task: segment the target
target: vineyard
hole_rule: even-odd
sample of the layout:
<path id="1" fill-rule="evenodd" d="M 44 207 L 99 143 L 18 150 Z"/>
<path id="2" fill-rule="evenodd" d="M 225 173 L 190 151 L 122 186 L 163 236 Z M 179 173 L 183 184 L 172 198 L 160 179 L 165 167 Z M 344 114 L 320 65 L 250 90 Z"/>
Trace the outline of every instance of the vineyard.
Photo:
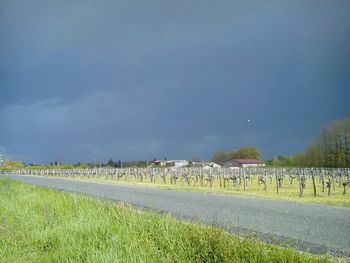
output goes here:
<path id="1" fill-rule="evenodd" d="M 197 168 L 126 168 L 120 169 L 114 168 L 74 169 L 47 169 L 39 170 L 23 169 L 1 172 L 9 174 L 51 176 L 87 179 L 100 179 L 112 181 L 127 182 L 135 182 L 153 184 L 170 185 L 197 188 L 210 188 L 221 189 L 229 191 L 248 192 L 274 192 L 275 194 L 288 193 L 296 196 L 303 197 L 306 191 L 312 193 L 315 197 L 321 194 L 328 196 L 336 194 L 346 195 L 350 186 L 350 169 L 346 168 L 293 168 L 289 169 L 285 168 L 267 168 L 263 167 L 255 168 L 254 167 L 237 169 L 227 168 L 213 168 L 209 169 Z"/>

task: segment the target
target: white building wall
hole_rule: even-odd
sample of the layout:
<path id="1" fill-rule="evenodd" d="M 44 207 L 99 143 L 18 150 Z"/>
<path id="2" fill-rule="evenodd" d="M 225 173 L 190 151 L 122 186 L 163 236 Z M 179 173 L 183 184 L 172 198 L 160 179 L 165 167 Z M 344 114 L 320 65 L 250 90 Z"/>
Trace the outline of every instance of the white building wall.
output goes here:
<path id="1" fill-rule="evenodd" d="M 189 161 L 185 160 L 174 160 L 173 163 L 174 163 L 174 167 L 178 168 L 179 167 L 183 167 L 189 165 Z"/>

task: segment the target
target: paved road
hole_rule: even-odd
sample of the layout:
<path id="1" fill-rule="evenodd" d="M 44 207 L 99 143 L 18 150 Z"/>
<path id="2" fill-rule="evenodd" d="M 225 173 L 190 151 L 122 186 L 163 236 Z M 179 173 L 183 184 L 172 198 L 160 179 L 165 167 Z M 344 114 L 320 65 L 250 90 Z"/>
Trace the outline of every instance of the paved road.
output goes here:
<path id="1" fill-rule="evenodd" d="M 147 187 L 116 185 L 42 177 L 28 176 L 12 176 L 12 178 L 28 183 L 71 192 L 77 192 L 128 203 L 162 212 L 170 213 L 176 217 L 190 219 L 196 218 L 206 223 L 219 225 L 233 232 L 241 234 L 252 233 L 266 240 L 273 240 L 278 243 L 291 242 L 300 249 L 316 253 L 328 251 L 337 256 L 350 256 L 350 208 L 339 208 L 320 205 L 314 205 L 283 201 L 279 201 L 227 196 L 213 195 L 202 193 L 186 192 L 163 190 Z"/>

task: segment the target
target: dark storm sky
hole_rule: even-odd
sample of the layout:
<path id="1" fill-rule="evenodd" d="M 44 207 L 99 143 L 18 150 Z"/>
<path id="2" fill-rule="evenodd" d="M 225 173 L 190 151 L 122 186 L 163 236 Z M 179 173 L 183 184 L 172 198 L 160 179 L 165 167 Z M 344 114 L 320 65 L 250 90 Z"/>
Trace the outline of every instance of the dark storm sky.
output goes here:
<path id="1" fill-rule="evenodd" d="M 0 148 L 3 153 L 23 161 L 48 162 L 58 159 L 69 162 L 82 161 L 131 160 L 161 158 L 210 158 L 214 151 L 233 149 L 249 145 L 259 147 L 265 159 L 279 154 L 288 155 L 302 152 L 317 134 L 323 124 L 350 116 L 350 0 L 276 1 L 166 1 L 111 1 L 73 0 L 66 1 L 0 0 Z"/>

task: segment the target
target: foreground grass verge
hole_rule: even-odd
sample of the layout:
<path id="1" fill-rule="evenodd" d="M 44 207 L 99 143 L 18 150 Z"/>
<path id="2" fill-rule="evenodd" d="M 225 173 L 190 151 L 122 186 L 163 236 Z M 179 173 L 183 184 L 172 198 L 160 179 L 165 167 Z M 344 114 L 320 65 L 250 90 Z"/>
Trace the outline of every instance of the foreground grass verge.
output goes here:
<path id="1" fill-rule="evenodd" d="M 248 238 L 241 238 L 217 228 L 204 226 L 197 222 L 185 223 L 168 216 L 163 216 L 150 212 L 139 211 L 132 208 L 106 201 L 97 200 L 87 197 L 49 190 L 6 179 L 0 179 L 0 262 L 331 262 L 331 257 L 325 256 L 311 255 L 299 252 L 290 248 L 282 248 Z"/>
<path id="2" fill-rule="evenodd" d="M 279 189 L 279 193 L 277 195 L 275 185 L 269 185 L 266 191 L 261 184 L 260 187 L 256 181 L 251 181 L 244 191 L 243 187 L 237 188 L 230 185 L 226 188 L 221 188 L 218 182 L 214 183 L 212 188 L 208 187 L 201 187 L 193 185 L 189 186 L 184 182 L 180 180 L 176 185 L 172 184 L 165 184 L 160 180 L 153 183 L 147 181 L 141 182 L 134 179 L 128 181 L 122 180 L 112 180 L 108 177 L 90 178 L 58 176 L 49 176 L 55 178 L 72 179 L 82 181 L 90 181 L 103 183 L 122 184 L 138 186 L 156 187 L 161 189 L 207 193 L 212 194 L 231 195 L 278 200 L 285 201 L 289 201 L 313 204 L 320 204 L 341 207 L 350 207 L 350 190 L 343 196 L 341 187 L 336 187 L 336 189 L 331 191 L 331 195 L 327 196 L 327 191 L 323 192 L 321 190 L 321 182 L 316 183 L 318 190 L 316 198 L 313 194 L 312 184 L 311 180 L 306 181 L 306 188 L 303 197 L 299 197 L 299 187 L 297 182 L 293 182 L 293 185 L 287 182 Z"/>

